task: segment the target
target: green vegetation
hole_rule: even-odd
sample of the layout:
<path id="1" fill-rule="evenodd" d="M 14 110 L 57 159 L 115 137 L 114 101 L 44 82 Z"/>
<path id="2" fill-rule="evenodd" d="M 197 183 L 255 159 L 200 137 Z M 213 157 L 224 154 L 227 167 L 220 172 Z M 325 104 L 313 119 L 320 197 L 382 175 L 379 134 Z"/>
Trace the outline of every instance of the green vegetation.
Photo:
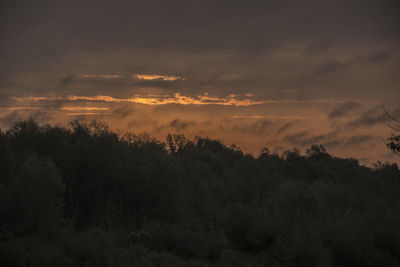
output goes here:
<path id="1" fill-rule="evenodd" d="M 0 266 L 265 266 L 400 266 L 400 171 L 396 164 L 378 163 L 372 168 L 361 166 L 356 160 L 336 158 L 328 154 L 323 146 L 313 145 L 303 156 L 296 150 L 277 155 L 269 153 L 268 149 L 262 149 L 258 158 L 245 154 L 235 146 L 228 147 L 217 141 L 204 138 L 188 139 L 181 135 L 170 135 L 162 143 L 146 135 L 119 135 L 109 130 L 105 124 L 94 121 L 90 123 L 73 122 L 66 127 L 43 125 L 30 120 L 16 123 L 13 127 L 0 133 Z"/>

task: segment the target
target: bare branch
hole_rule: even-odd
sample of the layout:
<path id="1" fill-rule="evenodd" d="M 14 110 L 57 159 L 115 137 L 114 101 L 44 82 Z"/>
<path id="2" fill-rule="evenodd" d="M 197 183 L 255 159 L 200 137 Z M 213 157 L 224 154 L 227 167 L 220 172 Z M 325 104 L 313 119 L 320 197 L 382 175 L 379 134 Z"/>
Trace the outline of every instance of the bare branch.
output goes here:
<path id="1" fill-rule="evenodd" d="M 388 127 L 396 131 L 399 131 L 400 133 L 400 128 L 397 128 L 384 121 L 381 117 L 378 116 L 378 119 L 384 124 Z"/>
<path id="2" fill-rule="evenodd" d="M 386 110 L 384 105 L 383 104 L 383 109 L 385 114 L 392 120 L 396 122 L 400 123 L 400 120 L 396 118 L 395 118 Z"/>

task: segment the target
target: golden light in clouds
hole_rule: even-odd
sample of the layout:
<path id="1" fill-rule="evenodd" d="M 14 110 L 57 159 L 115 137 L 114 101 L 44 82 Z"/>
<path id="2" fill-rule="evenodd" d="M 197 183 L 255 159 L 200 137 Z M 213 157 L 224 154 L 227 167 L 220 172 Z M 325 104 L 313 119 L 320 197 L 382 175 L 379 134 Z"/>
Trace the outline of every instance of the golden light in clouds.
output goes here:
<path id="1" fill-rule="evenodd" d="M 66 116 L 92 116 L 99 115 L 99 113 L 89 112 L 80 112 L 76 113 L 69 113 L 63 114 Z M 103 115 L 112 115 L 112 113 L 100 113 Z"/>
<path id="2" fill-rule="evenodd" d="M 134 77 L 143 80 L 158 80 L 171 81 L 180 80 L 184 80 L 185 78 L 177 76 L 158 75 L 154 74 L 148 75 L 144 74 L 135 74 Z"/>
<path id="3" fill-rule="evenodd" d="M 68 101 L 111 102 L 115 103 L 126 102 L 148 105 L 165 105 L 169 104 L 192 105 L 209 105 L 232 106 L 248 106 L 266 104 L 315 103 L 341 103 L 346 100 L 334 99 L 297 100 L 293 99 L 264 99 L 258 100 L 251 94 L 240 95 L 236 94 L 231 94 L 225 97 L 209 96 L 207 92 L 202 95 L 190 96 L 185 96 L 178 93 L 171 95 L 135 95 L 130 98 L 117 98 L 110 96 L 103 95 L 91 96 L 83 96 L 69 95 L 65 97 L 54 96 L 22 97 L 14 97 L 13 99 L 20 103 L 24 103 L 46 101 Z"/>
<path id="4" fill-rule="evenodd" d="M 136 78 L 142 80 L 159 80 L 168 81 L 185 80 L 185 78 L 184 77 L 176 76 L 165 75 L 151 74 L 135 74 L 131 77 Z M 82 78 L 89 79 L 119 79 L 124 78 L 124 76 L 119 74 L 84 74 L 79 76 Z"/>
<path id="5" fill-rule="evenodd" d="M 61 110 L 70 111 L 79 111 L 83 110 L 88 111 L 104 111 L 109 109 L 110 108 L 102 107 L 62 107 Z"/>

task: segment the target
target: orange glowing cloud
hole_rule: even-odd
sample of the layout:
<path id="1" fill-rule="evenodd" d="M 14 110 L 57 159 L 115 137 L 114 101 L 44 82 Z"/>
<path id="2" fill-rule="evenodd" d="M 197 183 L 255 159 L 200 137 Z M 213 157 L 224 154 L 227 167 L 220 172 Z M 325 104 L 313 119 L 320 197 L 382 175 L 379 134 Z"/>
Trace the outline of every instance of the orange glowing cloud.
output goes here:
<path id="1" fill-rule="evenodd" d="M 63 115 L 68 116 L 87 116 L 104 115 L 113 115 L 113 113 L 101 113 L 101 114 L 93 112 L 79 112 L 77 113 L 67 113 Z"/>
<path id="2" fill-rule="evenodd" d="M 109 108 L 103 107 L 62 107 L 61 110 L 70 111 L 83 111 L 81 110 L 88 111 L 104 111 L 109 110 Z"/>
<path id="3" fill-rule="evenodd" d="M 45 97 L 41 96 L 37 97 L 14 97 L 15 100 L 21 103 L 47 101 L 73 101 L 104 102 L 114 102 L 112 103 L 128 102 L 147 105 L 164 105 L 169 104 L 192 105 L 211 105 L 234 106 L 248 106 L 266 104 L 280 104 L 303 103 L 342 103 L 342 100 L 328 99 L 319 99 L 306 101 L 291 99 L 276 99 L 256 100 L 251 94 L 243 95 L 231 94 L 225 97 L 216 97 L 210 96 L 206 93 L 202 95 L 198 95 L 194 97 L 190 96 L 186 96 L 176 93 L 173 95 L 135 95 L 130 98 L 117 98 L 110 96 L 101 95 L 93 96 L 83 96 L 69 95 L 65 97 L 51 96 Z M 93 107 L 91 110 L 95 110 Z"/>
<path id="4" fill-rule="evenodd" d="M 139 79 L 142 80 L 156 80 L 171 81 L 180 80 L 184 80 L 185 78 L 177 76 L 158 75 L 154 74 L 150 75 L 142 74 L 135 74 L 134 77 Z"/>

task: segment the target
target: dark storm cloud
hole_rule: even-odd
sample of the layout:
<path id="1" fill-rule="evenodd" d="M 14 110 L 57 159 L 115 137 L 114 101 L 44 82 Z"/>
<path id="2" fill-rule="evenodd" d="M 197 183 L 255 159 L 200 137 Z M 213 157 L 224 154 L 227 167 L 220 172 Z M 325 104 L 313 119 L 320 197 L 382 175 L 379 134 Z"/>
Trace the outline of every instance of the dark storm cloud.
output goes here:
<path id="1" fill-rule="evenodd" d="M 360 106 L 360 104 L 356 102 L 347 102 L 337 107 L 331 111 L 328 117 L 328 119 L 333 119 L 342 117 L 346 115 L 351 111 L 355 110 L 356 109 Z"/>
<path id="2" fill-rule="evenodd" d="M 4 2 L 0 15 L 2 42 L 0 51 L 5 65 L 11 64 L 16 68 L 16 63 L 23 63 L 25 68 L 48 60 L 54 60 L 61 56 L 69 55 L 73 51 L 90 51 L 119 50 L 130 47 L 152 49 L 187 51 L 216 51 L 229 49 L 242 50 L 250 52 L 261 51 L 282 43 L 309 40 L 313 43 L 343 40 L 359 40 L 363 41 L 380 39 L 391 40 L 399 40 L 397 25 L 398 1 L 310 1 L 304 2 L 282 1 L 143 1 L 92 1 L 41 1 L 40 5 L 31 1 L 14 1 Z"/>

